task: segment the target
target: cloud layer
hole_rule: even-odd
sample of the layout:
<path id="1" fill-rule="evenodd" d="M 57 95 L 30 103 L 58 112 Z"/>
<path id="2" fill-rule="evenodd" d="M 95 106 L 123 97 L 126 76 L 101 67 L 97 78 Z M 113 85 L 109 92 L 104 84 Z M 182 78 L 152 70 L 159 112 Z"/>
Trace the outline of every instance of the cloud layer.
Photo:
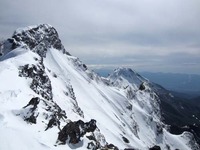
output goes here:
<path id="1" fill-rule="evenodd" d="M 132 67 L 139 70 L 152 71 L 177 72 L 196 73 L 200 74 L 200 14 L 200 1 L 198 0 L 138 0 L 81 0 L 77 1 L 69 0 L 45 0 L 41 1 L 37 0 L 14 0 L 0 0 L 0 7 L 1 11 L 0 16 L 0 38 L 9 37 L 16 28 L 41 23 L 48 23 L 54 26 L 58 31 L 62 41 L 68 51 L 74 55 L 79 57 L 85 62 L 93 66 L 99 66 L 116 67 L 120 65 Z"/>

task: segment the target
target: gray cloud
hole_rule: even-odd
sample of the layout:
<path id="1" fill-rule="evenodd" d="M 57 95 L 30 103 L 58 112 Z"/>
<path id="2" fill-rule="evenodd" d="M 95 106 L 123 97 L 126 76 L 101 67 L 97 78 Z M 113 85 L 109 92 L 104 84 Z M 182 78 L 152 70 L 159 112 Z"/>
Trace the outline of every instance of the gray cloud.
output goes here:
<path id="1" fill-rule="evenodd" d="M 124 1 L 118 0 L 79 0 L 78 2 L 73 0 L 45 0 L 41 1 L 37 0 L 14 0 L 0 0 L 0 34 L 0 38 L 6 38 L 10 36 L 16 28 L 31 25 L 42 23 L 48 23 L 54 26 L 58 31 L 62 41 L 68 51 L 74 55 L 79 57 L 85 62 L 93 66 L 97 64 L 111 66 L 123 65 L 132 66 L 140 70 L 148 69 L 150 71 L 173 71 L 187 72 L 185 66 L 193 73 L 200 73 L 200 66 L 198 61 L 200 54 L 200 19 L 198 19 L 200 15 L 200 1 L 198 0 L 138 0 L 128 0 Z M 187 63 L 189 65 L 183 65 Z"/>

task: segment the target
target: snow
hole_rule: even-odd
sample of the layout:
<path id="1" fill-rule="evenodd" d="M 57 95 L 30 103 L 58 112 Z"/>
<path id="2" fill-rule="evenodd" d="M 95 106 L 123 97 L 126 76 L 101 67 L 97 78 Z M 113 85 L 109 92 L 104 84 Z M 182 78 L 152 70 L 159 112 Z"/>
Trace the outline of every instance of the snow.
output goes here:
<path id="1" fill-rule="evenodd" d="M 46 28 L 48 28 L 53 27 L 49 24 L 37 24 L 39 25 L 34 25 L 25 27 L 19 28 L 15 30 L 14 34 L 18 34 L 32 29 L 37 27 L 41 25 L 45 27 Z M 42 32 L 41 30 L 40 32 Z"/>
<path id="2" fill-rule="evenodd" d="M 182 149 L 187 150 L 192 149 L 189 144 L 191 136 L 185 133 L 181 135 L 172 135 L 163 127 L 164 125 L 160 119 L 160 110 L 156 95 L 147 84 L 145 84 L 146 90 L 142 91 L 138 89 L 140 84 L 148 81 L 140 76 L 135 72 L 128 69 L 122 68 L 117 69 L 108 79 L 102 79 L 94 73 L 81 67 L 82 63 L 78 58 L 64 54 L 56 49 L 50 48 L 47 52 L 46 57 L 43 61 L 45 67 L 45 71 L 51 82 L 53 97 L 53 102 L 59 105 L 61 109 L 65 111 L 68 118 L 73 121 L 81 120 L 86 121 L 94 118 L 97 122 L 97 126 L 107 142 L 116 145 L 119 149 L 130 148 L 145 150 L 155 145 L 159 145 L 164 150 L 168 145 L 173 149 Z M 59 145 L 56 143 L 58 135 L 59 129 L 54 127 L 46 131 L 44 131 L 48 122 L 43 114 L 48 113 L 43 103 L 39 104 L 37 111 L 39 114 L 37 124 L 32 124 L 28 123 L 23 120 L 23 115 L 27 114 L 26 109 L 21 109 L 27 105 L 30 99 L 34 97 L 42 97 L 30 89 L 31 78 L 19 77 L 19 67 L 28 64 L 38 64 L 35 58 L 40 59 L 39 55 L 26 48 L 20 47 L 9 52 L 0 58 L 0 134 L 0 150 L 14 150 L 18 149 L 23 150 L 33 150 L 38 149 L 42 150 L 87 149 L 88 138 L 83 137 L 81 142 L 75 145 L 68 144 L 64 145 Z M 132 91 L 135 96 L 128 98 L 127 96 L 128 89 Z M 15 32 L 22 32 L 36 26 L 18 30 Z M 68 122 L 64 119 L 61 123 L 61 128 Z M 122 137 L 128 138 L 129 143 L 125 143 Z M 162 127 L 162 131 L 158 132 L 158 127 Z M 79 108 L 84 113 L 80 116 Z M 110 85 L 104 84 L 106 80 Z M 73 93 L 70 93 L 70 89 L 73 89 Z"/>

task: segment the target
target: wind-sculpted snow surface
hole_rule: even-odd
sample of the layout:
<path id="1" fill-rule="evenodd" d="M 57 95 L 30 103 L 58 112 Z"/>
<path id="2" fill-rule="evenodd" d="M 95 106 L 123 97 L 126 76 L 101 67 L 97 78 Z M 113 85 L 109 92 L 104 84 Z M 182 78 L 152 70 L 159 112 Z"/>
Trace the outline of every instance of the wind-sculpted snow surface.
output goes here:
<path id="1" fill-rule="evenodd" d="M 0 58 L 0 122 L 0 149 L 5 150 L 28 149 L 33 150 L 38 149 L 43 150 L 59 149 L 57 150 L 76 149 L 90 149 L 94 150 L 99 149 L 130 149 L 145 150 L 159 148 L 163 150 L 168 149 L 178 149 L 182 150 L 199 149 L 191 133 L 185 132 L 179 135 L 174 135 L 168 132 L 168 126 L 161 121 L 160 99 L 148 80 L 142 77 L 133 70 L 125 68 L 120 68 L 107 78 L 102 78 L 95 73 L 91 71 L 77 58 L 70 55 L 65 50 L 61 43 L 56 30 L 50 25 L 43 24 L 18 30 L 14 33 L 13 37 L 4 42 L 2 50 L 3 54 Z"/>

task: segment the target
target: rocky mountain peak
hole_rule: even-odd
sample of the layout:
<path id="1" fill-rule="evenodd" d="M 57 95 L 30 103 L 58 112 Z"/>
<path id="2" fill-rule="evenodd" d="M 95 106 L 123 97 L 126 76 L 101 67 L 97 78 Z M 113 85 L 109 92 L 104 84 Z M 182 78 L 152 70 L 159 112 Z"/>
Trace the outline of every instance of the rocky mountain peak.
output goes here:
<path id="1" fill-rule="evenodd" d="M 120 67 L 116 69 L 115 69 L 113 73 L 114 74 L 112 74 L 108 77 L 111 81 L 115 83 L 116 82 L 120 82 L 120 84 L 125 81 L 129 83 L 133 83 L 139 85 L 143 82 L 148 82 L 148 80 L 139 75 L 136 71 L 135 71 L 130 68 Z"/>
<path id="2" fill-rule="evenodd" d="M 61 51 L 65 54 L 70 55 L 65 49 L 61 42 L 61 41 L 57 32 L 55 28 L 48 24 L 42 24 L 35 26 L 31 26 L 24 28 L 20 28 L 15 31 L 12 37 L 7 40 L 7 43 L 9 43 L 10 47 L 12 50 L 16 48 L 21 46 L 27 48 L 28 48 L 34 52 L 38 53 L 41 57 L 45 57 L 46 55 L 47 50 L 50 48 L 54 48 Z"/>
<path id="3" fill-rule="evenodd" d="M 123 76 L 127 77 L 130 76 L 128 77 L 133 76 L 137 76 L 138 75 L 135 71 L 130 68 L 122 67 L 120 67 L 114 70 L 114 74 L 115 74 L 119 76 Z"/>

